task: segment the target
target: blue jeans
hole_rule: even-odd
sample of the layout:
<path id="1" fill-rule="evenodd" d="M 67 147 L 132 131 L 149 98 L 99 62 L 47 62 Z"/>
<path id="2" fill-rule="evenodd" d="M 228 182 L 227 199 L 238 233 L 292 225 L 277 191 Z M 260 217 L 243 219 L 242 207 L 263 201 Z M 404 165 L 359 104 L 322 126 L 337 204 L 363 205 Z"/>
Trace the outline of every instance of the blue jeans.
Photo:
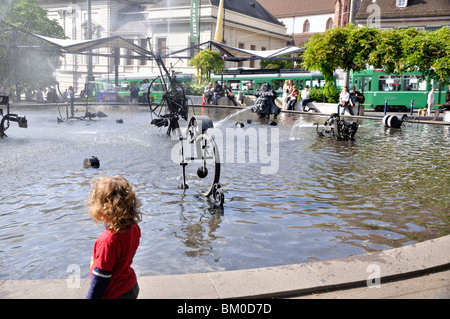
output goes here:
<path id="1" fill-rule="evenodd" d="M 346 109 L 346 107 L 350 115 L 354 115 L 352 110 L 351 107 L 350 103 L 346 103 L 342 108 L 342 115 L 344 115 Z"/>
<path id="2" fill-rule="evenodd" d="M 305 110 L 307 103 L 308 103 L 312 100 L 310 99 L 303 99 L 301 100 L 302 106 L 302 111 L 306 111 Z"/>
<path id="3" fill-rule="evenodd" d="M 214 104 L 217 105 L 218 101 L 218 99 L 222 96 L 219 94 L 214 94 Z"/>

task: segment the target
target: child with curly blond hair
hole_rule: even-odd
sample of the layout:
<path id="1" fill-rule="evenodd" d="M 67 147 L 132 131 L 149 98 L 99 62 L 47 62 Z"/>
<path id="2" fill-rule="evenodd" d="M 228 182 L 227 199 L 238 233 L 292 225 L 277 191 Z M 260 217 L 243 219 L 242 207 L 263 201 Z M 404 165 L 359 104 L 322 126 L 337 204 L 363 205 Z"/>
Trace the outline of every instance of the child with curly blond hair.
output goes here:
<path id="1" fill-rule="evenodd" d="M 88 214 L 97 222 L 104 222 L 105 230 L 97 239 L 94 246 L 91 262 L 91 283 L 87 298 L 96 299 L 137 298 L 139 291 L 136 274 L 131 266 L 133 259 L 140 242 L 141 231 L 138 224 L 141 220 L 141 214 L 140 210 L 141 204 L 135 193 L 132 185 L 124 178 L 120 176 L 113 177 L 99 177 L 92 182 L 93 190 L 88 202 L 89 208 Z"/>

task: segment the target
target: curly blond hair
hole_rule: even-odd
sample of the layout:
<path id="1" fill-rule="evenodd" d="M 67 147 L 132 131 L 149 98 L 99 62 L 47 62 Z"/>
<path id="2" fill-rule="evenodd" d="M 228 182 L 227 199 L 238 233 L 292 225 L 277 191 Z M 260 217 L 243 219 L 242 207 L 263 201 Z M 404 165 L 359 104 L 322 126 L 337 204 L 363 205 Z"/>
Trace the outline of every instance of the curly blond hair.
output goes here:
<path id="1" fill-rule="evenodd" d="M 91 183 L 93 189 L 87 204 L 89 208 L 88 213 L 96 222 L 104 222 L 105 228 L 115 233 L 124 230 L 133 224 L 137 224 L 143 219 L 140 211 L 141 203 L 134 192 L 134 188 L 126 179 L 121 176 L 117 176 L 111 177 L 103 176 L 94 179 Z"/>

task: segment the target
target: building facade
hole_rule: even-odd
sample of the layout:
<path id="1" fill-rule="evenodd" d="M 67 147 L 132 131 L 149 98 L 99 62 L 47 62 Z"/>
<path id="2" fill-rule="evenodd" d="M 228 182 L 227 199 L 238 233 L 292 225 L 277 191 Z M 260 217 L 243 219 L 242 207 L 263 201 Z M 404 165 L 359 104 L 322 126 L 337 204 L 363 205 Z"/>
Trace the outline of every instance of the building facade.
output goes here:
<path id="1" fill-rule="evenodd" d="M 288 35 L 292 35 L 296 46 L 302 47 L 313 34 L 323 32 L 336 26 L 344 26 L 349 22 L 350 16 L 351 0 L 281 0 L 277 1 L 265 0 L 257 0 L 261 4 L 286 26 Z M 354 5 L 355 13 L 358 8 L 361 0 L 355 0 Z"/>
<path id="2" fill-rule="evenodd" d="M 363 0 L 361 6 L 356 15 L 355 19 L 358 25 L 365 26 L 374 27 L 382 29 L 411 28 L 416 28 L 420 30 L 428 30 L 432 31 L 440 28 L 444 26 L 450 26 L 450 0 L 429 0 L 425 1 L 421 0 Z"/>
<path id="3" fill-rule="evenodd" d="M 74 0 L 70 1 L 50 0 L 38 0 L 38 4 L 48 11 L 48 18 L 57 20 L 64 30 L 68 39 L 77 40 L 92 39 L 118 35 L 132 41 L 142 47 L 164 55 L 190 47 L 194 44 L 214 40 L 218 12 L 219 0 L 198 0 L 199 10 L 198 18 L 199 22 L 198 39 L 191 40 L 191 0 Z M 223 42 L 229 45 L 250 50 L 270 50 L 284 47 L 291 42 L 291 37 L 286 34 L 286 27 L 256 1 L 246 0 L 226 0 L 223 24 Z M 61 69 L 57 71 L 57 78 L 63 88 L 73 84 L 76 90 L 81 90 L 86 82 L 89 59 L 88 55 L 72 55 L 66 54 Z M 132 52 L 120 52 L 131 57 L 120 59 L 119 73 L 152 73 L 157 71 L 157 65 L 152 61 L 131 58 Z M 94 78 L 114 71 L 114 61 L 110 58 L 93 56 L 92 67 Z M 195 72 L 188 64 L 189 58 L 198 53 L 193 49 L 185 59 L 173 58 L 164 59 L 166 66 L 178 72 L 189 73 Z M 239 66 L 258 67 L 258 62 L 248 60 Z M 234 67 L 237 63 L 227 62 L 226 67 Z M 91 28 L 89 28 L 89 15 L 91 19 Z M 98 49 L 100 54 L 102 49 Z"/>

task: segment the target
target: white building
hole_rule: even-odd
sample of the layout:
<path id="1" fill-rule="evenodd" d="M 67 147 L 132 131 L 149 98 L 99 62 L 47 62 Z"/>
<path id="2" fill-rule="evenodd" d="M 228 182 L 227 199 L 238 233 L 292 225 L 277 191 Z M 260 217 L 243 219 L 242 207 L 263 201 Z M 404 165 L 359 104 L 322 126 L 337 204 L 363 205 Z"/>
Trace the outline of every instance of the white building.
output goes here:
<path id="1" fill-rule="evenodd" d="M 420 30 L 427 30 L 432 31 L 440 28 L 444 26 L 450 26 L 450 0 L 429 0 L 425 1 L 421 0 L 363 0 L 361 6 L 356 15 L 355 19 L 358 25 L 373 27 L 384 29 L 413 28 Z"/>
<path id="2" fill-rule="evenodd" d="M 89 39 L 88 24 L 88 3 L 91 3 L 92 38 L 98 38 L 119 35 L 130 40 L 142 47 L 148 49 L 149 38 L 153 52 L 165 54 L 187 48 L 196 43 L 191 40 L 190 24 L 191 12 L 191 0 L 185 0 L 82 0 L 64 1 L 56 0 L 38 0 L 38 4 L 48 11 L 48 18 L 57 20 L 64 30 L 67 37 L 73 40 Z M 291 42 L 291 37 L 287 36 L 285 27 L 256 1 L 248 0 L 225 0 L 225 7 L 223 41 L 228 45 L 251 50 L 270 50 L 284 47 Z M 81 90 L 86 82 L 89 56 L 85 55 L 74 55 L 66 54 L 61 68 L 57 73 L 57 78 L 63 88 L 73 84 L 76 91 Z M 214 40 L 218 12 L 219 0 L 199 0 L 199 43 Z M 119 73 L 147 73 L 156 72 L 156 64 L 152 61 L 141 60 L 129 58 L 122 58 L 119 67 Z M 114 71 L 114 59 L 103 57 L 92 57 L 94 78 Z M 168 58 L 164 61 L 168 67 L 172 67 L 176 72 L 195 73 L 188 65 L 188 59 Z M 258 67 L 258 62 L 248 61 L 240 64 L 240 66 Z M 235 67 L 237 63 L 227 62 L 226 67 Z M 192 57 L 197 53 L 193 50 L 187 54 Z M 99 49 L 99 53 L 108 49 Z M 127 51 L 121 53 L 127 56 Z"/>
<path id="3" fill-rule="evenodd" d="M 277 1 L 267 0 L 259 0 L 259 2 L 287 27 L 287 33 L 293 37 L 296 46 L 302 47 L 313 34 L 324 32 L 329 29 L 333 28 L 334 25 L 345 25 L 345 17 L 347 22 L 349 12 L 347 8 L 347 3 L 351 0 L 281 0 Z"/>

